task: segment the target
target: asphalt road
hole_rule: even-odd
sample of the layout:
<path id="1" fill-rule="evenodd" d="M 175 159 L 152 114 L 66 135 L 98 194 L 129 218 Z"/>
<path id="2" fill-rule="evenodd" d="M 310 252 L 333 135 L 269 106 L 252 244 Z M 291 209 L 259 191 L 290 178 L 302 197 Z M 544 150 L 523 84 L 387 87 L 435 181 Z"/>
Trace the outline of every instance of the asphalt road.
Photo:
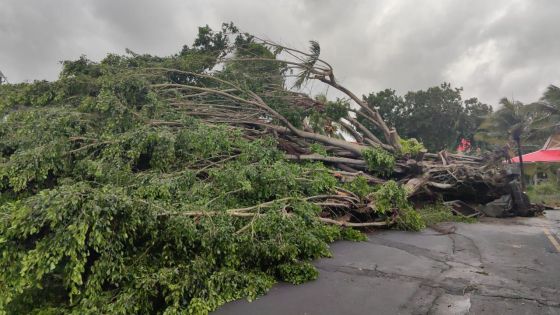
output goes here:
<path id="1" fill-rule="evenodd" d="M 295 314 L 482 314 L 560 314 L 560 211 L 550 211 L 543 217 L 529 218 L 495 219 L 486 218 L 475 224 L 456 224 L 456 233 L 443 235 L 429 229 L 420 233 L 393 231 L 384 231 L 370 234 L 367 242 L 338 242 L 332 245 L 333 258 L 318 260 L 316 264 L 320 271 L 319 280 L 296 286 L 281 283 L 272 288 L 268 294 L 250 303 L 244 300 L 227 303 L 214 314 Z"/>

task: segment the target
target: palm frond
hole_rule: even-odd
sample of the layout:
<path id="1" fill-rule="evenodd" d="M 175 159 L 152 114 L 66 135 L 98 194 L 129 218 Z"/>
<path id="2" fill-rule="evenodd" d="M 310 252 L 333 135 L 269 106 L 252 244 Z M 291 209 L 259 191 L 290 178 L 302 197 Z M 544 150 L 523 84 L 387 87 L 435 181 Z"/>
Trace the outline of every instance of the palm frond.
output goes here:
<path id="1" fill-rule="evenodd" d="M 545 92 L 541 100 L 555 105 L 560 108 L 560 88 L 554 85 L 550 85 Z"/>
<path id="2" fill-rule="evenodd" d="M 319 43 L 317 41 L 311 40 L 310 43 L 310 51 L 311 55 L 315 58 L 316 61 L 319 58 L 320 52 L 321 51 Z"/>
<path id="3" fill-rule="evenodd" d="M 547 101 L 543 100 L 536 102 L 527 105 L 523 107 L 523 110 L 528 113 L 535 114 L 560 114 L 560 104 L 555 106 L 555 105 Z"/>
<path id="4" fill-rule="evenodd" d="M 297 79 L 294 84 L 294 87 L 300 89 L 304 82 L 308 80 L 312 69 L 319 58 L 321 49 L 318 42 L 312 40 L 310 43 L 310 51 L 309 55 L 305 61 L 301 65 L 302 71 L 297 75 Z"/>
<path id="5" fill-rule="evenodd" d="M 273 49 L 273 54 L 275 57 L 282 53 L 284 49 L 284 47 L 280 46 L 276 46 L 274 50 Z"/>

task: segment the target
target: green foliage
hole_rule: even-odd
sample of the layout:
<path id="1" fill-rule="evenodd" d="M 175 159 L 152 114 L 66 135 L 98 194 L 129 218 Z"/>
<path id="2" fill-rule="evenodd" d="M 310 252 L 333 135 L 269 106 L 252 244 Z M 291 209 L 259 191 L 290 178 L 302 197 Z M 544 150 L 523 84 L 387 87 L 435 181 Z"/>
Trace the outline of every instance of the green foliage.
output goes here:
<path id="1" fill-rule="evenodd" d="M 382 175 L 390 175 L 395 167 L 396 161 L 394 156 L 390 153 L 380 148 L 375 147 L 371 148 L 367 148 L 362 151 L 362 155 L 367 164 L 368 170 L 377 174 Z"/>
<path id="2" fill-rule="evenodd" d="M 544 182 L 546 183 L 541 183 L 536 185 L 530 186 L 530 190 L 538 194 L 553 194 L 558 192 L 560 188 L 559 186 L 551 182 Z"/>
<path id="3" fill-rule="evenodd" d="M 309 122 L 315 133 L 326 134 L 331 136 L 335 136 L 336 127 L 332 122 L 338 122 L 340 119 L 348 116 L 349 104 L 347 100 L 337 98 L 337 101 L 328 101 L 324 95 L 317 95 L 316 100 L 325 105 L 321 108 L 316 108 L 312 110 L 309 116 Z"/>
<path id="4" fill-rule="evenodd" d="M 355 193 L 355 194 L 361 198 L 364 198 L 375 191 L 375 186 L 369 184 L 365 176 L 357 176 L 354 180 L 344 183 L 343 186 L 346 189 Z"/>
<path id="5" fill-rule="evenodd" d="M 415 231 L 419 231 L 426 228 L 426 224 L 424 220 L 419 213 L 415 210 L 411 208 L 407 208 L 405 209 L 401 209 L 399 213 L 399 217 L 397 219 L 397 225 L 399 229 Z"/>
<path id="6" fill-rule="evenodd" d="M 404 188 L 394 181 L 390 180 L 384 184 L 374 193 L 375 205 L 376 209 L 379 213 L 386 214 L 391 213 L 395 209 L 406 209 L 412 207 L 408 201 L 406 192 Z"/>
<path id="7" fill-rule="evenodd" d="M 77 77 L 81 76 L 98 77 L 102 75 L 102 70 L 98 67 L 96 63 L 86 58 L 88 57 L 82 55 L 78 60 L 73 61 L 67 60 L 61 62 L 63 67 L 60 76 L 62 78 Z"/>
<path id="8" fill-rule="evenodd" d="M 172 68 L 200 73 L 212 68 L 219 57 L 229 49 L 227 34 L 231 29 L 228 25 L 218 33 L 204 28 L 192 48 L 185 47 L 180 54 L 163 58 L 129 52 L 127 56 L 109 55 L 98 64 L 83 57 L 75 61 L 65 61 L 58 81 L 0 85 L 0 293 L 0 313 L 15 314 L 205 314 L 234 299 L 244 298 L 253 299 L 264 293 L 278 280 L 299 283 L 317 278 L 317 271 L 308 261 L 330 255 L 328 244 L 339 239 L 361 240 L 364 236 L 358 231 L 325 225 L 317 220 L 320 208 L 303 200 L 307 196 L 332 193 L 338 181 L 321 163 L 295 163 L 284 160 L 273 139 L 247 140 L 238 128 L 201 123 L 154 93 L 152 85 L 162 83 L 186 83 L 204 86 L 216 84 L 187 74 L 147 74 L 147 68 Z M 255 63 L 244 69 L 229 68 L 215 75 L 233 75 L 235 83 L 258 84 L 234 72 L 267 70 L 272 73 L 280 69 L 262 69 Z M 249 51 L 268 55 L 266 48 L 251 43 L 250 39 L 237 37 L 236 41 Z M 252 216 L 231 216 L 227 210 L 259 205 Z M 332 105 L 329 115 L 336 116 L 340 106 Z M 272 104 L 281 111 L 286 104 Z"/>
<path id="9" fill-rule="evenodd" d="M 289 92 L 276 89 L 285 85 L 284 74 L 287 70 L 287 66 L 283 63 L 279 62 L 273 62 L 276 58 L 277 52 L 271 50 L 271 48 L 259 43 L 256 43 L 250 35 L 239 35 L 235 41 L 235 49 L 233 53 L 235 57 L 232 61 L 227 63 L 225 69 L 218 75 L 222 78 L 234 83 L 238 86 L 251 91 L 264 94 L 263 99 L 270 107 L 285 117 L 291 123 L 295 126 L 301 127 L 303 119 L 307 116 L 309 110 L 302 107 L 294 106 L 286 100 L 285 96 L 289 96 Z"/>
<path id="10" fill-rule="evenodd" d="M 536 138 L 548 137 L 552 131 L 560 132 L 560 88 L 554 85 L 550 85 L 540 99 L 540 100 L 531 104 L 527 105 L 527 110 L 536 118 L 531 121 L 530 130 L 531 135 Z"/>
<path id="11" fill-rule="evenodd" d="M 392 215 L 396 213 L 396 221 L 399 228 L 406 230 L 418 231 L 424 229 L 426 226 L 424 221 L 420 215 L 412 206 L 408 200 L 406 190 L 396 182 L 391 180 L 382 185 L 374 194 L 374 196 L 376 211 L 387 216 Z"/>
<path id="12" fill-rule="evenodd" d="M 350 105 L 348 101 L 343 99 L 338 99 L 335 101 L 327 101 L 325 105 L 325 110 L 324 108 L 325 115 L 333 121 L 337 121 L 343 118 L 348 116 L 348 111 L 350 107 Z"/>
<path id="13" fill-rule="evenodd" d="M 500 108 L 485 119 L 475 135 L 475 139 L 496 145 L 503 145 L 511 140 L 515 141 L 518 145 L 522 143 L 530 146 L 529 150 L 524 150 L 520 147 L 524 154 L 533 151 L 534 147 L 542 146 L 546 140 L 555 130 L 559 124 L 560 115 L 558 109 L 560 106 L 555 96 L 556 86 L 550 86 L 540 101 L 526 105 L 518 101 L 514 101 L 504 98 L 500 101 Z"/>
<path id="14" fill-rule="evenodd" d="M 19 106 L 33 106 L 38 107 L 48 105 L 57 98 L 57 94 L 59 93 L 57 84 L 45 81 L 36 81 L 32 83 L 6 84 L 0 85 L 0 112 L 18 105 Z"/>
<path id="15" fill-rule="evenodd" d="M 300 89 L 303 83 L 307 81 L 312 74 L 310 70 L 315 66 L 315 63 L 319 60 L 320 50 L 320 46 L 318 42 L 314 41 L 310 41 L 310 47 L 307 59 L 303 61 L 304 66 L 302 70 L 297 74 L 297 78 L 294 84 L 294 87 Z"/>
<path id="16" fill-rule="evenodd" d="M 262 210 L 262 214 L 253 220 L 238 219 L 227 215 L 200 217 L 183 216 L 182 213 L 195 210 L 216 211 L 264 202 L 273 198 L 297 197 L 325 192 L 333 188 L 337 181 L 319 164 L 299 165 L 283 161 L 272 143 L 246 141 L 236 132 L 222 128 L 212 128 L 192 122 L 192 126 L 178 130 L 162 127 L 155 129 L 143 127 L 115 134 L 109 143 L 95 145 L 72 154 L 72 162 L 48 167 L 44 177 L 8 170 L 7 164 L 0 165 L 6 185 L 2 192 L 13 190 L 27 193 L 19 198 L 2 201 L 0 233 L 1 267 L 0 284 L 3 294 L 0 305 L 5 311 L 26 313 L 55 307 L 56 312 L 100 313 L 169 312 L 187 309 L 193 313 L 209 311 L 228 301 L 243 297 L 253 298 L 265 292 L 274 282 L 274 277 L 297 283 L 316 277 L 316 271 L 304 261 L 329 255 L 327 243 L 343 237 L 339 228 L 326 226 L 316 221 L 317 209 L 306 202 L 286 201 Z M 2 155 L 11 163 L 20 163 L 32 169 L 43 164 L 31 164 L 20 156 L 36 150 L 30 146 L 44 139 L 28 131 L 14 139 L 3 139 L 2 144 L 17 146 L 21 154 Z M 218 158 L 226 154 L 237 154 L 237 159 L 208 168 L 207 177 L 198 178 L 191 168 L 201 161 Z M 52 135 L 66 140 L 60 156 L 72 149 L 67 137 L 80 135 L 79 130 Z M 35 116 L 36 125 L 47 129 L 48 123 Z M 293 214 L 287 217 L 279 210 L 288 206 Z M 249 223 L 252 227 L 243 233 L 235 234 Z M 35 160 L 48 158 L 35 154 Z M 99 121 L 99 135 L 104 125 Z"/>
<path id="17" fill-rule="evenodd" d="M 401 154 L 408 156 L 414 157 L 415 156 L 422 152 L 425 152 L 426 150 L 422 143 L 418 142 L 419 141 L 413 138 L 409 138 L 411 139 L 400 139 L 401 149 Z"/>
<path id="18" fill-rule="evenodd" d="M 550 180 L 549 181 L 541 183 L 534 185 L 528 186 L 526 192 L 530 199 L 534 203 L 541 203 L 552 206 L 560 207 L 560 185 Z"/>
<path id="19" fill-rule="evenodd" d="M 327 156 L 328 154 L 324 146 L 318 143 L 313 143 L 310 147 L 312 153 L 321 154 L 319 155 Z"/>
<path id="20" fill-rule="evenodd" d="M 302 263 L 298 263 L 282 264 L 277 267 L 279 276 L 281 280 L 294 284 L 300 284 L 308 281 L 317 279 L 318 275 L 318 272 L 314 266 L 307 262 Z"/>
<path id="21" fill-rule="evenodd" d="M 248 139 L 241 128 L 205 123 L 193 118 L 192 112 L 168 101 L 177 95 L 175 90 L 156 90 L 166 84 L 186 84 L 201 88 L 229 89 L 223 82 L 191 74 L 205 73 L 259 93 L 270 106 L 298 127 L 309 116 L 314 129 L 335 136 L 336 121 L 348 116 L 349 104 L 346 100 L 323 101 L 324 108 L 293 106 L 282 97 L 292 92 L 271 90 L 271 86 L 285 86 L 286 64 L 263 61 L 274 59 L 280 52 L 254 42 L 251 36 L 240 34 L 233 24 L 226 24 L 217 32 L 202 26 L 192 47 L 185 46 L 180 53 L 167 57 L 141 55 L 128 50 L 124 56 L 111 54 L 98 63 L 81 56 L 77 61 L 65 61 L 58 81 L 0 85 L 0 293 L 0 314 L 207 314 L 226 302 L 241 298 L 254 299 L 265 292 L 278 280 L 296 284 L 315 279 L 319 273 L 309 261 L 330 255 L 328 244 L 341 239 L 360 241 L 366 236 L 357 230 L 324 224 L 318 220 L 321 208 L 307 201 L 310 196 L 333 194 L 339 182 L 322 163 L 296 163 L 286 160 L 273 138 Z M 376 190 L 362 176 L 343 186 L 365 200 L 373 197 L 379 217 L 396 220 L 400 228 L 418 230 L 424 226 L 422 219 L 410 206 L 403 188 L 391 180 Z M 371 172 L 386 176 L 395 168 L 395 156 L 379 148 L 369 148 L 362 152 Z M 405 154 L 416 154 L 423 146 L 414 140 L 402 140 Z M 203 101 L 228 106 L 239 106 L 236 102 L 206 94 Z M 318 61 L 320 46 L 312 41 L 311 53 L 305 63 L 311 67 Z M 217 60 L 231 53 L 239 59 L 216 71 Z M 324 146 L 316 144 L 310 148 L 316 153 L 327 155 Z M 308 70 L 298 74 L 301 84 L 310 76 Z M 162 68 L 181 70 L 165 72 Z"/>
<path id="22" fill-rule="evenodd" d="M 511 101 L 505 98 L 500 101 L 501 108 L 486 118 L 481 125 L 476 135 L 477 140 L 487 142 L 493 144 L 502 144 L 513 138 L 514 134 L 518 139 L 522 136 L 525 137 L 527 129 L 531 119 L 530 115 L 524 110 L 524 104 L 517 101 Z"/>
<path id="23" fill-rule="evenodd" d="M 346 228 L 341 230 L 341 238 L 345 240 L 352 241 L 365 241 L 367 240 L 367 236 L 363 233 L 357 230 L 350 228 Z"/>

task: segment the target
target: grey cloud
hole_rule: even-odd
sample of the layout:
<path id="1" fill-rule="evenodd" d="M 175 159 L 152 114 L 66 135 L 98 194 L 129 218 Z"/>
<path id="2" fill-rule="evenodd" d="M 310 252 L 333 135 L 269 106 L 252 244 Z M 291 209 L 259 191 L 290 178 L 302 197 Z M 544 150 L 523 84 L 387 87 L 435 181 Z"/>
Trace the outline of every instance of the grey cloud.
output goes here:
<path id="1" fill-rule="evenodd" d="M 560 24 L 560 2 L 554 0 L 440 1 L 433 0 L 419 1 L 394 0 L 372 1 L 346 0 L 281 0 L 181 0 L 155 1 L 140 0 L 54 1 L 29 0 L 25 1 L 0 0 L 0 68 L 12 82 L 36 79 L 55 79 L 60 68 L 57 61 L 75 58 L 83 53 L 96 61 L 109 52 L 122 53 L 126 47 L 138 52 L 165 55 L 176 53 L 182 45 L 191 43 L 199 26 L 207 24 L 216 27 L 222 22 L 232 21 L 246 31 L 300 48 L 306 48 L 308 39 L 318 40 L 321 44 L 324 58 L 332 64 L 341 80 L 359 94 L 391 87 L 402 93 L 435 85 L 445 81 L 465 88 L 465 96 L 476 96 L 492 105 L 505 96 L 524 101 L 534 101 L 548 84 L 560 84 L 560 38 L 557 34 Z M 324 92 L 320 86 L 313 86 L 313 93 Z"/>

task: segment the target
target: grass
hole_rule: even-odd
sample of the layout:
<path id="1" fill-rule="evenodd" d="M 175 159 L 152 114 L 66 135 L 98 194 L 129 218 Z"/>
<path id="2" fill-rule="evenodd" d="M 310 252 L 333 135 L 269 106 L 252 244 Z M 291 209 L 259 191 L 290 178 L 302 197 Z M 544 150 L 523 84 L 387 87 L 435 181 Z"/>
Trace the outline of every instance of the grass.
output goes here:
<path id="1" fill-rule="evenodd" d="M 534 185 L 528 187 L 526 192 L 530 199 L 532 203 L 540 203 L 556 207 L 560 207 L 560 185 L 556 184 L 552 182 L 545 182 L 540 184 Z"/>

